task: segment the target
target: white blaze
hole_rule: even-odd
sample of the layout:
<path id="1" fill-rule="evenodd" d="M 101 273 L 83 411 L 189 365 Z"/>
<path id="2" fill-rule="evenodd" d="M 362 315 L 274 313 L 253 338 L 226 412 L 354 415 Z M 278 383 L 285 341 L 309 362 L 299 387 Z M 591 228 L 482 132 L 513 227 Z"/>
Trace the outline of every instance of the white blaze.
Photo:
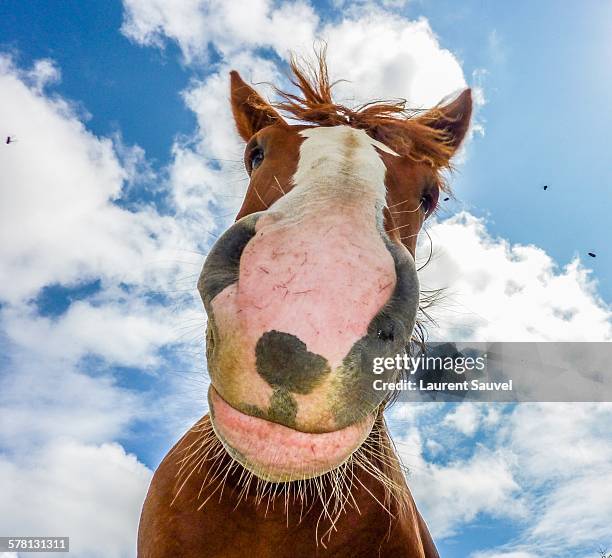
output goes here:
<path id="1" fill-rule="evenodd" d="M 299 133 L 306 139 L 301 144 L 297 169 L 293 178 L 294 188 L 285 196 L 281 198 L 273 205 L 273 209 L 295 215 L 316 209 L 319 204 L 329 207 L 330 198 L 339 198 L 339 203 L 367 205 L 373 208 L 386 205 L 386 194 L 385 179 L 386 167 L 376 148 L 393 155 L 398 155 L 385 145 L 373 139 L 363 130 L 356 129 L 346 126 L 309 128 Z"/>

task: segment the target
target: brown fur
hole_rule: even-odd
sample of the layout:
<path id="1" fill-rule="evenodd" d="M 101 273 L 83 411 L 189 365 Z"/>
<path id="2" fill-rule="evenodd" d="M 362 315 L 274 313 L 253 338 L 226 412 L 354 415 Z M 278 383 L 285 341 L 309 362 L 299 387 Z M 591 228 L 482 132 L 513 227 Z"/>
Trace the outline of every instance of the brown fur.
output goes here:
<path id="1" fill-rule="evenodd" d="M 387 433 L 381 407 L 373 432 L 351 460 L 337 471 L 309 481 L 265 485 L 230 459 L 210 430 L 210 422 L 207 414 L 190 429 L 163 460 L 154 476 L 142 511 L 138 543 L 139 558 L 270 557 L 376 557 L 435 558 L 439 555 L 406 485 L 405 476 Z M 254 148 L 265 150 L 265 161 L 251 175 L 251 180 L 237 218 L 265 209 L 291 189 L 302 139 L 298 132 L 309 125 L 326 126 L 347 125 L 366 130 L 368 134 L 392 148 L 400 157 L 380 152 L 387 169 L 385 181 L 388 193 L 384 227 L 395 241 L 404 243 L 414 256 L 417 234 L 428 215 L 419 209 L 426 196 L 434 207 L 440 190 L 445 187 L 440 172 L 450 167 L 450 160 L 468 130 L 472 100 L 468 89 L 451 103 L 423 113 L 405 111 L 405 102 L 377 102 L 353 109 L 334 103 L 323 54 L 315 69 L 301 68 L 292 61 L 293 81 L 299 93 L 279 92 L 283 100 L 273 106 L 264 100 L 233 71 L 231 75 L 231 102 L 238 132 L 247 143 L 245 159 Z M 303 125 L 288 126 L 281 113 L 301 121 Z"/>
<path id="2" fill-rule="evenodd" d="M 438 556 L 435 546 L 407 488 L 401 468 L 387 436 L 381 416 L 370 438 L 381 452 L 372 451 L 369 457 L 373 467 L 354 466 L 353 477 L 347 473 L 347 482 L 353 485 L 344 505 L 345 509 L 337 515 L 332 511 L 335 501 L 331 497 L 327 510 L 317 491 L 326 492 L 325 499 L 332 494 L 332 480 L 328 475 L 319 482 L 308 481 L 301 498 L 298 492 L 298 482 L 263 487 L 253 478 L 248 486 L 244 470 L 237 466 L 209 435 L 209 419 L 206 415 L 182 438 L 164 459 L 157 470 L 144 506 L 140 524 L 138 554 L 139 558 L 184 557 L 213 557 L 236 558 L 248 556 L 258 558 L 363 557 L 434 558 Z M 390 493 L 375 473 L 377 467 L 398 485 Z"/>

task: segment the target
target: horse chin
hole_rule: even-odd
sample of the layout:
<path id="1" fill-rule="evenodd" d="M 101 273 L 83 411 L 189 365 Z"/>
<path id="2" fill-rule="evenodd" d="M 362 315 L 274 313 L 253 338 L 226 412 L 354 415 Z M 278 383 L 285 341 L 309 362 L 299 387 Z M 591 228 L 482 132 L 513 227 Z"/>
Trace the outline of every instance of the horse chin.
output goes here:
<path id="1" fill-rule="evenodd" d="M 320 476 L 342 465 L 362 444 L 371 432 L 376 416 L 375 411 L 358 422 L 336 431 L 320 433 L 311 433 L 303 432 L 267 420 L 242 413 L 226 402 L 211 384 L 208 395 L 211 421 L 214 432 L 230 456 L 241 465 L 260 479 L 272 482 L 287 482 Z"/>

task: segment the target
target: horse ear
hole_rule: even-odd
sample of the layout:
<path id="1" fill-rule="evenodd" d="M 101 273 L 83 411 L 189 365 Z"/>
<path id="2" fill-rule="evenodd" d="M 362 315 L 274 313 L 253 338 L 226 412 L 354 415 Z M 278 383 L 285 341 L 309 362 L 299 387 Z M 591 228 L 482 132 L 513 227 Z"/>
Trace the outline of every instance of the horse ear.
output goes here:
<path id="1" fill-rule="evenodd" d="M 458 148 L 464 139 L 468 130 L 472 112 L 472 98 L 471 89 L 467 88 L 453 100 L 447 104 L 440 105 L 416 119 L 426 125 L 437 130 L 445 131 L 448 136 L 448 144 L 455 150 Z"/>
<path id="2" fill-rule="evenodd" d="M 230 71 L 231 83 L 231 104 L 233 114 L 238 133 L 246 142 L 258 131 L 263 128 L 274 123 L 282 120 L 279 114 L 251 87 L 243 81 L 237 71 Z"/>

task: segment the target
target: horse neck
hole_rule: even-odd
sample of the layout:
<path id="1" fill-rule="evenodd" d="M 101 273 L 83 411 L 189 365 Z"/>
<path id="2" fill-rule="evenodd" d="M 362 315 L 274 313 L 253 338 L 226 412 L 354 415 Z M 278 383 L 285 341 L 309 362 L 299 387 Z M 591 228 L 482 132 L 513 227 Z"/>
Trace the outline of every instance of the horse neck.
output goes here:
<path id="1" fill-rule="evenodd" d="M 266 483 L 256 478 L 229 457 L 212 432 L 209 417 L 205 416 L 180 440 L 158 468 L 143 510 L 139 540 L 146 546 L 147 534 L 162 530 L 167 534 L 160 538 L 171 545 L 178 541 L 184 557 L 215 556 L 210 547 L 216 545 L 223 556 L 243 556 L 246 548 L 253 557 L 316 556 L 388 556 L 433 558 L 438 555 L 413 501 L 381 415 L 377 420 L 372 434 L 363 449 L 366 453 L 346 466 L 314 479 L 289 483 Z"/>

